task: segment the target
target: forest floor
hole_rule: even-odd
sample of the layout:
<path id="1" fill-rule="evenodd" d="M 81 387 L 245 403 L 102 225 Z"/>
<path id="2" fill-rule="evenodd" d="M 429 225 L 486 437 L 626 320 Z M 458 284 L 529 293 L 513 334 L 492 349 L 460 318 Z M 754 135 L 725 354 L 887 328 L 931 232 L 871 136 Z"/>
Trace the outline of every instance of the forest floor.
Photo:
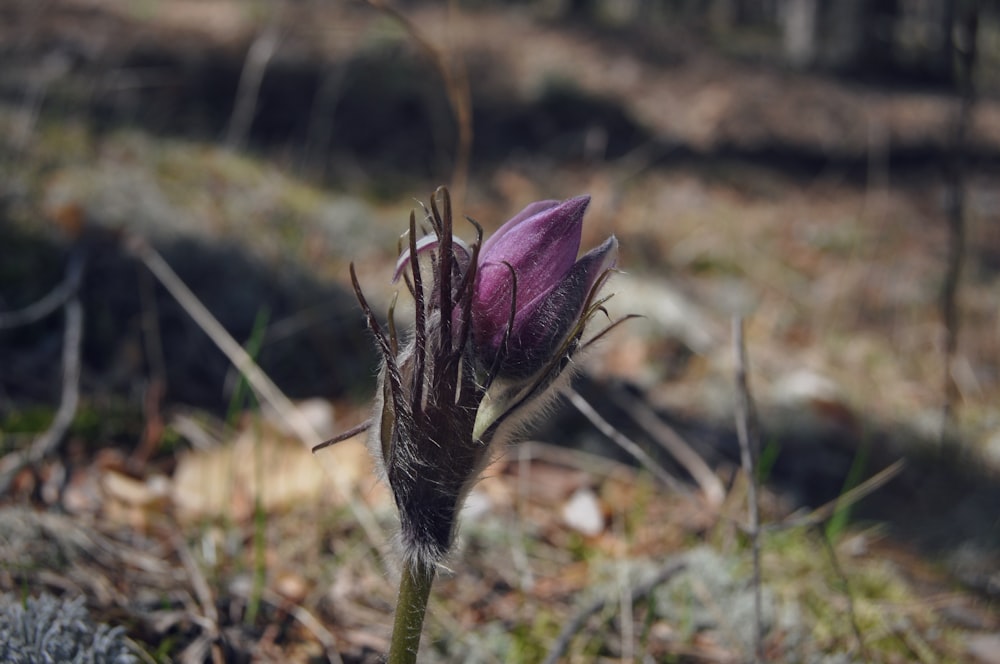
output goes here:
<path id="1" fill-rule="evenodd" d="M 761 440 L 761 620 L 766 661 L 1000 662 L 1000 307 L 1000 106 L 987 76 L 971 130 L 958 348 L 949 374 L 957 390 L 954 424 L 942 441 L 945 368 L 940 298 L 948 251 L 946 158 L 957 101 L 943 91 L 906 89 L 782 69 L 753 38 L 713 42 L 698 30 L 619 30 L 555 22 L 526 10 L 448 12 L 417 4 L 410 29 L 366 5 L 290 3 L 266 10 L 231 0 L 130 4 L 105 0 L 6 4 L 0 34 L 7 57 L 0 78 L 0 312 L 16 311 L 37 301 L 80 265 L 83 341 L 62 352 L 73 317 L 57 315 L 0 332 L 0 591 L 85 596 L 94 620 L 120 625 L 152 661 L 374 661 L 386 648 L 393 605 L 392 504 L 359 438 L 312 455 L 306 446 L 365 420 L 374 356 L 346 276 L 352 260 L 369 300 L 386 310 L 397 239 L 415 202 L 449 183 L 461 209 L 491 231 L 529 201 L 591 193 L 583 246 L 616 233 L 623 248 L 609 315 L 640 314 L 592 351 L 575 389 L 654 458 L 637 464 L 567 403 L 555 409 L 526 442 L 501 454 L 469 498 L 454 556 L 436 584 L 420 661 L 536 662 L 562 648 L 562 661 L 745 662 L 756 633 L 746 483 L 736 443 L 732 317 L 744 316 L 750 384 L 759 409 Z M 466 180 L 452 177 L 455 130 L 440 75 L 414 45 L 416 33 L 465 64 L 471 92 L 474 149 Z M 218 348 L 220 335 L 192 321 L 200 300 L 292 400 L 293 406 L 252 393 Z M 251 123 L 239 120 L 237 87 L 251 43 L 268 56 Z M 713 478 L 699 482 L 662 445 L 678 436 L 707 461 Z M 136 238 L 147 240 L 194 292 L 181 298 L 136 247 Z M 44 458 L 25 463 L 18 453 L 42 442 L 62 402 L 72 421 Z M 62 369 L 75 353 L 82 366 L 75 408 Z M 296 436 L 287 422 L 303 415 L 316 436 Z M 681 482 L 665 485 L 649 464 L 660 464 Z"/>

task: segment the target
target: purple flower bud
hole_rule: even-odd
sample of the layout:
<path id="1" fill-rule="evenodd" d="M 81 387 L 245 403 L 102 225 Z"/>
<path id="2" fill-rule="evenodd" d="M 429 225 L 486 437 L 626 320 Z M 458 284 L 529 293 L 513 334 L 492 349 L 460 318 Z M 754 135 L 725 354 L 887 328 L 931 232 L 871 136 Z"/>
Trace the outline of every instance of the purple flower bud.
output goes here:
<path id="1" fill-rule="evenodd" d="M 487 364 L 499 354 L 502 358 L 500 374 L 521 376 L 532 374 L 541 368 L 579 320 L 586 300 L 593 286 L 605 271 L 614 266 L 617 255 L 617 242 L 613 237 L 577 261 L 584 214 L 590 201 L 590 196 L 580 196 L 561 203 L 546 201 L 534 203 L 506 223 L 483 244 L 478 263 L 478 277 L 473 300 L 473 337 L 479 354 Z"/>
<path id="2" fill-rule="evenodd" d="M 583 344 L 584 328 L 605 301 L 597 296 L 617 258 L 617 240 L 612 237 L 577 260 L 588 196 L 530 204 L 483 243 L 481 228 L 474 222 L 478 238 L 469 245 L 453 235 L 450 198 L 444 188 L 435 193 L 425 220 L 431 231 L 418 239 L 415 215 L 411 214 L 407 248 L 397 262 L 393 279 L 403 278 L 415 301 L 414 320 L 407 333 L 398 334 L 391 308 L 387 328 L 383 328 L 364 297 L 351 264 L 352 284 L 383 358 L 373 416 L 367 425 L 371 447 L 399 508 L 401 553 L 416 568 L 431 569 L 445 557 L 455 533 L 457 515 L 466 494 L 490 458 L 490 446 L 508 440 L 554 393 L 560 378 L 568 375 L 569 359 Z"/>

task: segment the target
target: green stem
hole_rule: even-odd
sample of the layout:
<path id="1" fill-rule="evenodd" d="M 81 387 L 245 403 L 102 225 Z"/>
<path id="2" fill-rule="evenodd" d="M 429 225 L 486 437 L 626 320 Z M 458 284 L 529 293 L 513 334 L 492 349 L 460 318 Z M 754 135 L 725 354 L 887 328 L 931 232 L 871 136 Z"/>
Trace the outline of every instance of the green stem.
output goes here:
<path id="1" fill-rule="evenodd" d="M 434 567 L 415 566 L 410 563 L 404 563 L 400 584 L 393 630 L 387 664 L 414 664 L 417 660 L 417 654 L 430 592 L 435 574 Z"/>

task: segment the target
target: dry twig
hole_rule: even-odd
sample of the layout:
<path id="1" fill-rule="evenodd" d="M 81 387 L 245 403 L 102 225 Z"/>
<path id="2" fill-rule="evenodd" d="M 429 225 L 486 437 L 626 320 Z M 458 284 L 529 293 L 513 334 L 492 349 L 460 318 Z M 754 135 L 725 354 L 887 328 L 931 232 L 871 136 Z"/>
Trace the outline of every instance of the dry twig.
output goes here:
<path id="1" fill-rule="evenodd" d="M 606 605 L 618 599 L 618 594 L 612 597 L 600 597 L 581 608 L 565 626 L 560 633 L 545 659 L 543 664 L 555 664 L 565 655 L 573 638 L 585 625 L 588 619 L 603 610 Z M 685 561 L 675 559 L 668 562 L 654 575 L 631 588 L 630 594 L 633 604 L 649 595 L 656 587 L 666 582 L 684 569 L 686 565 Z"/>
<path id="2" fill-rule="evenodd" d="M 737 316 L 733 318 L 732 324 L 736 387 L 736 425 L 741 454 L 741 462 L 747 481 L 747 497 L 749 517 L 748 532 L 751 541 L 753 570 L 752 579 L 754 598 L 754 662 L 764 661 L 763 642 L 763 627 L 761 585 L 759 505 L 757 495 L 757 485 L 758 481 L 756 463 L 759 445 L 754 424 L 753 404 L 747 378 L 747 358 L 744 336 L 743 319 Z"/>
<path id="3" fill-rule="evenodd" d="M 140 441 L 129 457 L 128 466 L 134 470 L 140 470 L 156 450 L 161 441 L 165 426 L 162 410 L 162 402 L 167 390 L 167 374 L 160 328 L 160 319 L 155 296 L 155 283 L 150 273 L 141 266 L 135 265 L 138 276 L 141 315 L 140 320 L 144 348 L 149 367 L 149 377 L 143 401 L 145 421 Z"/>
<path id="4" fill-rule="evenodd" d="M 141 238 L 133 237 L 128 242 L 129 250 L 143 262 L 199 326 L 242 374 L 261 400 L 266 402 L 277 412 L 304 444 L 311 448 L 321 444 L 321 439 L 308 420 L 281 391 L 243 348 L 225 329 L 183 282 L 156 250 Z M 385 538 L 371 510 L 357 498 L 352 490 L 344 486 L 337 475 L 332 475 L 334 487 L 346 501 L 356 519 L 365 531 L 371 545 L 379 550 Z"/>
<path id="5" fill-rule="evenodd" d="M 945 330 L 944 367 L 944 402 L 942 422 L 942 442 L 948 441 L 955 423 L 955 413 L 960 395 L 952 370 L 958 346 L 959 328 L 958 291 L 963 267 L 967 229 L 965 214 L 965 188 L 968 136 L 975 100 L 974 74 L 977 52 L 978 2 L 957 3 L 960 8 L 954 26 L 956 37 L 954 44 L 957 88 L 959 103 L 953 131 L 950 158 L 946 161 L 948 245 L 947 260 L 941 295 L 941 310 Z"/>
<path id="6" fill-rule="evenodd" d="M 447 51 L 438 47 L 420 31 L 418 27 L 404 14 L 384 0 L 368 0 L 369 4 L 390 16 L 401 24 L 417 45 L 425 54 L 442 77 L 449 104 L 455 117 L 458 134 L 453 175 L 450 188 L 453 199 L 460 204 L 464 204 L 473 138 L 472 111 L 471 96 L 467 74 L 464 66 L 458 58 L 450 57 Z"/>
<path id="7" fill-rule="evenodd" d="M 656 476 L 665 485 L 677 493 L 684 495 L 690 495 L 690 491 L 682 483 L 672 476 L 664 469 L 637 444 L 618 430 L 598 413 L 583 396 L 571 388 L 567 388 L 566 392 L 571 404 L 579 411 L 603 434 Z"/>
<path id="8" fill-rule="evenodd" d="M 662 419 L 651 407 L 641 400 L 626 401 L 612 392 L 611 398 L 620 407 L 627 411 L 632 418 L 666 451 L 686 470 L 700 487 L 708 504 L 714 509 L 721 505 L 725 498 L 725 491 L 721 482 L 704 460 L 684 439 L 677 431 Z"/>
<path id="9" fill-rule="evenodd" d="M 231 149 L 237 149 L 243 145 L 250 130 L 255 113 L 261 85 L 265 71 L 279 44 L 278 30 L 272 22 L 253 41 L 247 52 L 238 85 L 235 104 L 226 133 L 226 145 Z"/>
<path id="10" fill-rule="evenodd" d="M 331 664 L 343 664 L 337 645 L 336 638 L 333 633 L 328 630 L 317 617 L 304 607 L 288 600 L 272 590 L 265 588 L 261 595 L 262 599 L 276 609 L 286 611 L 317 639 L 323 647 L 327 660 Z M 234 588 L 235 593 L 248 600 L 249 594 Z"/>
<path id="11" fill-rule="evenodd" d="M 210 587 L 186 543 L 178 532 L 171 532 L 170 536 L 173 547 L 178 555 L 190 581 L 200 608 L 202 620 L 197 621 L 203 625 L 212 638 L 217 638 L 220 634 L 218 613 L 216 609 L 214 598 Z"/>
<path id="12" fill-rule="evenodd" d="M 16 311 L 0 313 L 0 330 L 9 329 L 26 325 L 36 322 L 49 315 L 68 302 L 73 295 L 77 292 L 81 283 L 85 262 L 82 253 L 75 253 L 70 256 L 65 278 L 51 291 L 41 299 L 25 308 Z"/>
<path id="13" fill-rule="evenodd" d="M 206 653 L 211 652 L 213 664 L 221 663 L 223 656 L 220 647 L 219 641 L 222 634 L 219 623 L 219 618 L 211 588 L 183 538 L 178 532 L 172 532 L 170 538 L 191 583 L 199 608 L 199 613 L 190 612 L 188 618 L 202 628 L 202 633 L 183 650 L 179 658 L 185 664 L 192 664 L 204 662 Z"/>
<path id="14" fill-rule="evenodd" d="M 83 262 L 82 254 L 75 254 L 71 259 L 65 280 L 44 298 L 30 307 L 8 315 L 8 324 L 12 320 L 19 325 L 34 321 L 49 313 L 65 301 L 66 316 L 62 358 L 63 376 L 60 403 L 50 427 L 33 442 L 27 450 L 17 450 L 5 456 L 0 462 L 0 493 L 5 492 L 16 474 L 26 466 L 37 463 L 46 456 L 54 452 L 65 435 L 75 416 L 79 400 L 79 386 L 83 329 L 83 307 L 76 293 L 82 278 Z"/>

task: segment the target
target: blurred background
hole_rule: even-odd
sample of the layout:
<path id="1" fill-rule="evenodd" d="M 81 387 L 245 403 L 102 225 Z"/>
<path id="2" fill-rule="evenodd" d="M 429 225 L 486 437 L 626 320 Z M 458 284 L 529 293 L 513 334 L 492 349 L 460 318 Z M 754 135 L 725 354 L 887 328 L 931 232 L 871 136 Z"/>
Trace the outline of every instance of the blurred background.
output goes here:
<path id="1" fill-rule="evenodd" d="M 574 387 L 641 455 L 615 444 L 578 408 L 563 402 L 497 460 L 472 496 L 450 575 L 439 580 L 424 649 L 427 661 L 744 661 L 756 651 L 771 661 L 1000 662 L 1000 104 L 1000 11 L 995 3 L 966 0 L 585 0 L 406 2 L 311 0 L 5 0 L 0 15 L 0 591 L 85 597 L 93 621 L 118 625 L 154 661 L 374 661 L 385 646 L 395 593 L 383 558 L 394 514 L 359 437 L 311 456 L 307 447 L 365 420 L 377 359 L 347 275 L 351 261 L 376 312 L 386 312 L 395 289 L 389 278 L 409 212 L 441 185 L 450 186 L 458 220 L 468 214 L 490 232 L 531 201 L 591 194 L 583 248 L 616 233 L 622 248 L 609 315 L 639 314 L 592 350 Z M 748 380 L 758 416 L 763 604 L 753 609 L 747 491 L 737 440 L 733 317 L 744 318 Z M 683 559 L 690 570 L 629 601 L 624 593 L 660 564 Z M 589 600 L 610 597 L 567 645 L 556 637 Z M 242 378 L 226 345 L 242 348 L 263 370 L 257 381 Z"/>

